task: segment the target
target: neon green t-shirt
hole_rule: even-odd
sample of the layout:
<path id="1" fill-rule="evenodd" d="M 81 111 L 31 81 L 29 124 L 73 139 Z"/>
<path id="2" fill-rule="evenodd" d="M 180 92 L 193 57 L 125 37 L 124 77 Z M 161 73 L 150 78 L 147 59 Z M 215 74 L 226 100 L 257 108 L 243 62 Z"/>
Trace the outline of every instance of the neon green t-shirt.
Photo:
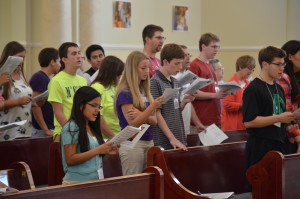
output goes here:
<path id="1" fill-rule="evenodd" d="M 97 82 L 93 84 L 92 83 L 91 87 L 98 91 L 101 95 L 101 105 L 103 108 L 100 113 L 103 118 L 107 124 L 109 128 L 113 131 L 114 134 L 117 134 L 121 129 L 119 123 L 118 117 L 115 115 L 114 106 L 114 97 L 116 90 L 116 88 L 114 87 L 105 88 L 103 85 Z"/>
<path id="2" fill-rule="evenodd" d="M 75 93 L 80 87 L 85 86 L 87 85 L 86 80 L 82 77 L 78 75 L 71 75 L 63 71 L 61 71 L 56 75 L 52 78 L 48 85 L 48 89 L 49 93 L 48 101 L 51 103 L 54 102 L 61 103 L 63 106 L 63 113 L 67 120 L 69 120 L 73 103 L 73 98 Z M 57 120 L 55 116 L 54 117 L 54 133 L 52 134 L 56 135 L 61 133 L 62 127 Z"/>

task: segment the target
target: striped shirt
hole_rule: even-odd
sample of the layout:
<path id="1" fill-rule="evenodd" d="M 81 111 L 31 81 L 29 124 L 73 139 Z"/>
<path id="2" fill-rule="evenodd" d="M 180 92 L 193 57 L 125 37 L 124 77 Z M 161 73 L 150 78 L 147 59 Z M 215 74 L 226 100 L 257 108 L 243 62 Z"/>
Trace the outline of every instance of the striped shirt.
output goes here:
<path id="1" fill-rule="evenodd" d="M 186 142 L 182 114 L 180 104 L 181 104 L 180 97 L 179 93 L 177 93 L 166 103 L 161 105 L 160 109 L 162 115 L 165 120 L 168 127 L 175 137 L 177 139 L 183 144 L 186 145 Z M 166 88 L 178 88 L 178 83 L 175 78 L 171 77 L 171 81 L 168 80 L 160 71 L 156 71 L 156 74 L 152 77 L 150 81 L 150 85 L 151 93 L 154 99 L 162 95 Z M 172 149 L 174 147 L 170 144 L 169 140 L 158 126 L 153 127 L 154 137 L 153 136 L 154 145 L 158 146 L 162 146 L 165 150 Z M 174 100 L 178 100 L 179 108 L 175 108 Z"/>
<path id="2" fill-rule="evenodd" d="M 286 111 L 294 112 L 298 107 L 298 100 L 293 102 L 292 101 L 291 93 L 292 87 L 291 83 L 290 78 L 287 74 L 283 73 L 282 72 L 281 77 L 277 82 L 279 84 L 280 84 L 284 91 L 286 99 Z M 293 124 L 291 125 L 287 125 L 287 132 L 290 142 L 294 143 L 294 137 L 300 135 L 300 129 L 299 124 Z"/>

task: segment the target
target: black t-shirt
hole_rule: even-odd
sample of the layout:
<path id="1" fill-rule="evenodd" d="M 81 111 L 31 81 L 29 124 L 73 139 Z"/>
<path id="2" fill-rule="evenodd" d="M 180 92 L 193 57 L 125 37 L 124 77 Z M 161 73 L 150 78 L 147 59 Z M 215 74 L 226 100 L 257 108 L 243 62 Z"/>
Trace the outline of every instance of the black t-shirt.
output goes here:
<path id="1" fill-rule="evenodd" d="M 249 122 L 253 120 L 258 116 L 272 116 L 275 111 L 277 115 L 278 114 L 286 111 L 285 102 L 285 97 L 284 92 L 281 86 L 277 84 L 270 85 L 259 79 L 255 78 L 249 85 L 245 90 L 243 96 L 243 108 L 242 106 L 243 114 L 243 122 Z M 272 125 L 260 128 L 247 128 L 247 131 L 250 135 L 284 142 L 286 139 L 285 125 L 282 122 L 280 128 L 274 125 Z M 273 103 L 274 98 L 277 103 Z"/>

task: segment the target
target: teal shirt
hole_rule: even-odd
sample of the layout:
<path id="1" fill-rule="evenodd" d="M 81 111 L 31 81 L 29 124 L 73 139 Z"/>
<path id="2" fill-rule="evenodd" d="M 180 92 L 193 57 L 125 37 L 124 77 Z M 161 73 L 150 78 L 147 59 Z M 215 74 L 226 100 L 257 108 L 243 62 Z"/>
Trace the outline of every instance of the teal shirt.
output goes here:
<path id="1" fill-rule="evenodd" d="M 71 166 L 67 165 L 66 160 L 64 148 L 64 145 L 73 144 L 78 144 L 78 139 L 79 131 L 75 131 L 78 130 L 78 126 L 76 125 L 74 121 L 68 121 L 64 126 L 61 133 L 62 158 L 63 166 L 65 174 L 63 180 L 80 181 L 84 181 L 95 180 L 99 179 L 98 173 L 98 169 L 103 167 L 102 166 L 102 157 L 98 155 L 92 158 L 81 164 Z M 99 144 L 97 140 L 88 134 L 89 140 L 89 148 L 91 149 L 95 148 L 100 145 Z M 79 145 L 77 145 L 77 153 L 81 153 L 80 150 Z M 74 135 L 71 135 L 71 131 L 73 133 L 74 131 Z"/>

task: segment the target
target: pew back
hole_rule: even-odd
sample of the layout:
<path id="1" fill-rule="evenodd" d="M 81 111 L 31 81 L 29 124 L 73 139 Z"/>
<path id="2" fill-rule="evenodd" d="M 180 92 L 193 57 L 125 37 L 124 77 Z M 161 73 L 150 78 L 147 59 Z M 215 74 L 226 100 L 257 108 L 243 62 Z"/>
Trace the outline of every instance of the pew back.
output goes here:
<path id="1" fill-rule="evenodd" d="M 267 153 L 261 161 L 254 165 L 250 167 L 247 171 L 247 178 L 251 185 L 252 183 L 252 195 L 253 199 L 298 199 L 300 194 L 300 174 L 299 170 L 300 160 L 300 154 L 283 155 L 279 152 L 275 151 L 270 151 L 272 152 Z"/>
<path id="2" fill-rule="evenodd" d="M 29 191 L 21 191 L 17 193 L 4 194 L 0 198 L 7 199 L 41 199 L 39 198 L 48 199 L 58 198 L 71 199 L 80 199 L 84 198 L 95 199 L 107 198 L 112 199 L 154 199 L 164 199 L 164 191 L 163 174 L 160 168 L 154 167 L 150 167 L 145 170 L 146 173 L 128 176 L 115 177 L 107 179 L 101 180 L 90 181 L 71 185 L 59 185 L 50 187 L 40 188 L 35 190 Z"/>
<path id="3" fill-rule="evenodd" d="M 35 185 L 43 185 L 47 184 L 48 161 L 49 157 L 49 149 L 50 145 L 53 141 L 53 137 L 48 137 L 44 138 L 32 138 L 20 139 L 5 141 L 0 142 L 0 169 L 4 169 L 8 168 L 11 163 L 16 162 L 22 161 L 27 163 L 30 167 Z"/>
<path id="4" fill-rule="evenodd" d="M 246 130 L 236 130 L 234 131 L 224 131 L 224 132 L 228 137 L 229 138 L 225 140 L 221 143 L 230 143 L 234 142 L 247 141 L 249 136 L 249 135 Z M 187 145 L 188 147 L 199 146 L 203 146 L 203 145 L 200 140 L 198 134 L 187 134 Z"/>
<path id="5" fill-rule="evenodd" d="M 237 142 L 235 143 L 231 143 L 212 146 L 201 146 L 188 148 L 188 151 L 176 150 L 166 150 L 166 151 L 159 147 L 152 147 L 148 153 L 148 166 L 157 166 L 163 169 L 165 177 L 165 198 L 187 198 L 187 196 L 192 194 L 187 192 L 197 193 L 197 191 L 204 193 L 227 192 L 232 191 L 236 193 L 242 193 L 246 192 L 246 178 L 245 174 L 246 170 L 245 165 L 245 150 L 246 142 Z"/>

